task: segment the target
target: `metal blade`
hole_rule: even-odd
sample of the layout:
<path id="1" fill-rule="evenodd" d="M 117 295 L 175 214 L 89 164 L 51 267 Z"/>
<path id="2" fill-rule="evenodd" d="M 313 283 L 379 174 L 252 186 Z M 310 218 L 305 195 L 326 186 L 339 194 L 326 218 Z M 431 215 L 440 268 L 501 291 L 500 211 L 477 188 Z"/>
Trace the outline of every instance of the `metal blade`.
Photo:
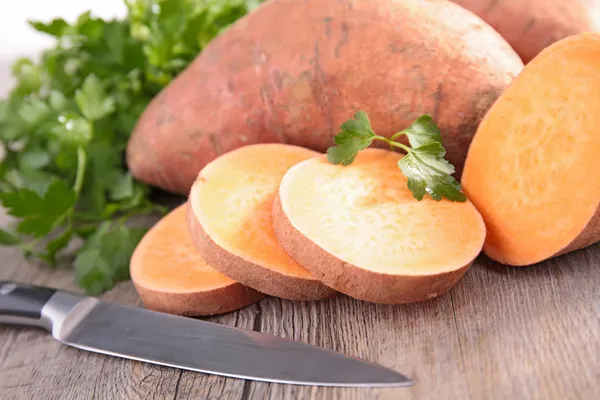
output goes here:
<path id="1" fill-rule="evenodd" d="M 53 335 L 63 343 L 86 350 L 115 356 L 212 374 L 262 381 L 305 385 L 370 387 L 393 386 L 408 386 L 413 383 L 409 378 L 378 365 L 306 344 L 252 331 L 243 330 L 213 323 L 140 309 L 124 307 L 98 302 L 92 308 L 79 315 L 69 315 L 63 327 Z"/>

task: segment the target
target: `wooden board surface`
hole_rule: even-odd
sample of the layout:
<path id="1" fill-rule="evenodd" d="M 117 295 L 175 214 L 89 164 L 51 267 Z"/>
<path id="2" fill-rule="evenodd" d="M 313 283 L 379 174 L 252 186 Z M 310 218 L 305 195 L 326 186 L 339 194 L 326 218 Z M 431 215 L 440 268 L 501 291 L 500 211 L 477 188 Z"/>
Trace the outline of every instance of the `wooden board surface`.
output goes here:
<path id="1" fill-rule="evenodd" d="M 59 399 L 322 399 L 544 399 L 600 399 L 600 246 L 596 245 L 530 268 L 506 268 L 480 257 L 458 285 L 448 294 L 430 302 L 400 306 L 383 306 L 357 301 L 344 296 L 317 302 L 294 302 L 271 298 L 237 312 L 210 319 L 223 324 L 261 331 L 302 341 L 370 360 L 409 375 L 415 382 L 414 387 L 389 389 L 321 388 L 249 382 L 171 369 L 89 353 L 62 345 L 45 332 L 34 328 L 0 326 L 0 400 Z M 64 269 L 50 271 L 28 264 L 16 249 L 0 248 L 0 280 L 12 280 L 75 290 L 70 272 Z M 133 306 L 142 306 L 130 282 L 124 282 L 101 297 L 108 302 Z"/>

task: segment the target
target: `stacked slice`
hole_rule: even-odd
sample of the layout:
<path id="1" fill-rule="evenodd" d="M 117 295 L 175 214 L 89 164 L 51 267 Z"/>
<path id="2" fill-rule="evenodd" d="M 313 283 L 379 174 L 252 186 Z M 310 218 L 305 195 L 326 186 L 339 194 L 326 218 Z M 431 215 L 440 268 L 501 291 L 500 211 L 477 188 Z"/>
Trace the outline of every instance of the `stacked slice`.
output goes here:
<path id="1" fill-rule="evenodd" d="M 176 209 L 177 221 L 170 215 L 155 227 L 142 242 L 132 261 L 132 277 L 147 308 L 172 312 L 201 315 L 214 312 L 216 297 L 206 295 L 209 282 L 216 279 L 230 291 L 220 298 L 223 313 L 236 305 L 241 307 L 258 298 L 257 292 L 292 300 L 315 300 L 328 297 L 338 291 L 361 300 L 393 304 L 427 300 L 446 292 L 459 280 L 481 250 L 486 235 L 482 218 L 471 203 L 414 199 L 396 163 L 403 155 L 383 150 L 369 149 L 361 152 L 350 167 L 331 165 L 324 155 L 299 147 L 280 144 L 262 144 L 244 147 L 223 155 L 206 166 L 200 173 L 190 193 L 187 206 L 187 227 L 182 220 L 182 211 Z M 159 278 L 145 279 L 151 273 L 142 270 L 154 270 L 158 264 L 171 267 L 158 271 Z M 193 275 L 194 265 L 203 265 L 204 274 Z M 203 303 L 210 303 L 209 313 Z M 157 234 L 162 225 L 165 233 Z M 178 281 L 174 288 L 171 281 Z"/>

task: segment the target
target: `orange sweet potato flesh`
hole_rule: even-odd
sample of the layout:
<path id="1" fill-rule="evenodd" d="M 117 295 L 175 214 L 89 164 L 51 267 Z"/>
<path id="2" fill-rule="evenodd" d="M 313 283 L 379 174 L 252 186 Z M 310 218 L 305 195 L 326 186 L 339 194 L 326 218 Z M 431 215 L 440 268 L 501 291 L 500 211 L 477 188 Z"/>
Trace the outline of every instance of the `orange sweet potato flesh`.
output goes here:
<path id="1" fill-rule="evenodd" d="M 496 103 L 482 122 L 469 151 L 462 182 L 467 195 L 483 215 L 488 231 L 484 252 L 500 263 L 518 266 L 530 265 L 589 245 L 600 240 L 600 170 L 598 166 L 598 152 L 600 148 L 600 101 L 597 96 L 600 91 L 600 35 L 591 33 L 572 36 L 548 47 L 535 58 Z"/>
<path id="2" fill-rule="evenodd" d="M 201 255 L 213 266 L 224 274 L 248 286 L 267 294 L 293 300 L 316 300 L 331 296 L 335 292 L 312 276 L 283 250 L 274 235 L 272 223 L 272 204 L 281 179 L 286 171 L 296 163 L 317 156 L 315 152 L 304 148 L 281 144 L 260 144 L 241 148 L 217 158 L 202 170 L 192 188 L 188 202 L 190 209 L 188 221 L 192 237 Z"/>
<path id="3" fill-rule="evenodd" d="M 194 316 L 205 316 L 226 313 L 249 305 L 265 297 L 265 295 L 242 285 L 216 271 L 205 262 L 196 251 L 187 227 L 186 216 L 186 208 L 183 204 L 171 212 L 150 229 L 135 249 L 130 262 L 130 272 L 133 283 L 147 309 L 179 315 Z"/>
<path id="4" fill-rule="evenodd" d="M 423 301 L 434 298 L 446 292 L 457 283 L 480 252 L 484 241 L 485 227 L 480 214 L 470 202 L 454 203 L 447 200 L 437 202 L 429 198 L 417 202 L 408 189 L 406 179 L 399 170 L 397 164 L 402 155 L 382 149 L 367 149 L 360 153 L 352 165 L 345 167 L 330 164 L 324 155 L 302 162 L 291 168 L 283 178 L 273 209 L 273 222 L 276 235 L 283 248 L 298 262 L 327 285 L 354 298 L 381 303 L 393 304 Z"/>
<path id="5" fill-rule="evenodd" d="M 127 148 L 127 162 L 134 176 L 143 181 L 170 191 L 187 194 L 199 171 L 216 157 L 244 145 L 260 143 L 287 143 L 323 152 L 329 147 L 341 124 L 359 110 L 368 111 L 376 132 L 388 136 L 407 126 L 423 113 L 432 114 L 442 133 L 449 160 L 456 166 L 459 178 L 469 144 L 482 117 L 523 66 L 519 57 L 501 36 L 474 14 L 451 2 L 419 0 L 270 0 L 240 20 L 206 47 L 193 63 L 154 99 L 138 121 Z"/>
<path id="6" fill-rule="evenodd" d="M 451 0 L 478 15 L 500 33 L 516 51 L 526 64 L 545 48 L 553 43 L 569 36 L 585 32 L 600 32 L 600 0 Z"/>

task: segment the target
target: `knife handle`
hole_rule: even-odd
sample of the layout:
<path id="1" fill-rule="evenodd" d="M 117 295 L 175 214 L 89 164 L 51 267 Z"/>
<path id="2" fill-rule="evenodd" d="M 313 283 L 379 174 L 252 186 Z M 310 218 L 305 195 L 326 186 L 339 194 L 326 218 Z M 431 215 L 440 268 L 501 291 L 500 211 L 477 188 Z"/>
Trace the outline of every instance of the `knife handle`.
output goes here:
<path id="1" fill-rule="evenodd" d="M 0 323 L 14 323 L 23 325 L 46 326 L 42 318 L 42 309 L 50 299 L 56 292 L 55 289 L 34 286 L 18 283 L 4 282 L 0 282 Z"/>
<path id="2" fill-rule="evenodd" d="M 49 331 L 56 337 L 65 324 L 70 313 L 76 309 L 84 312 L 96 303 L 97 299 L 63 291 L 51 288 L 35 286 L 20 283 L 0 281 L 0 323 L 36 326 L 44 328 Z"/>

